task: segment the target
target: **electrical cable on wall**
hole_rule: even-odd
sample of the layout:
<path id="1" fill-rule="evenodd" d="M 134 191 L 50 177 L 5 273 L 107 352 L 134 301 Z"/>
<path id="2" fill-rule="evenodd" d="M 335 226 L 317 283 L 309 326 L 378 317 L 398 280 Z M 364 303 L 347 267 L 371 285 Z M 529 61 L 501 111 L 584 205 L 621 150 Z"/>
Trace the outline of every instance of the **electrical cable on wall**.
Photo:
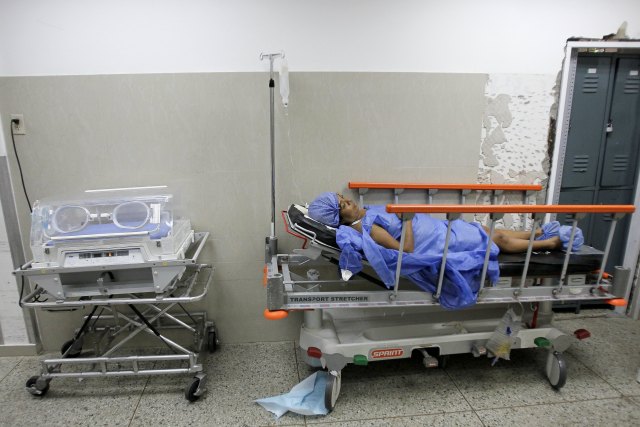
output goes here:
<path id="1" fill-rule="evenodd" d="M 14 125 L 19 127 L 20 119 L 12 119 L 10 124 L 12 141 L 13 147 L 20 176 L 22 186 L 23 190 L 30 212 L 32 212 L 32 206 L 29 198 L 27 192 L 22 169 L 15 142 Z"/>

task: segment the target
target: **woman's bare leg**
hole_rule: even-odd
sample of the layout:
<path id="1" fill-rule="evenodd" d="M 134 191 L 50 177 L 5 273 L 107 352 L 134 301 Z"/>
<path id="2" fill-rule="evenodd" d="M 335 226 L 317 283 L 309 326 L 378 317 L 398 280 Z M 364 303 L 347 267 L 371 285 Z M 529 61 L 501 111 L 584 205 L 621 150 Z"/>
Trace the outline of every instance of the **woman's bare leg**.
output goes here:
<path id="1" fill-rule="evenodd" d="M 497 229 L 499 230 L 494 230 L 496 231 L 507 235 L 508 236 L 521 239 L 526 239 L 527 241 L 530 237 L 531 232 L 529 231 L 517 231 L 502 229 Z M 542 231 L 541 229 L 537 229 L 534 236 L 536 238 L 542 235 Z"/>
<path id="2" fill-rule="evenodd" d="M 492 237 L 493 242 L 500 248 L 501 252 L 508 253 L 523 253 L 527 251 L 529 244 L 529 240 L 527 240 L 509 236 L 501 233 L 497 233 Z M 556 236 L 549 239 L 543 240 L 534 240 L 532 244 L 533 248 L 533 251 L 548 251 L 560 249 L 562 248 L 562 243 L 559 237 Z"/>
<path id="3" fill-rule="evenodd" d="M 531 232 L 529 231 L 516 231 L 504 229 L 494 229 L 494 234 L 503 234 L 510 237 L 521 239 L 529 240 Z M 535 238 L 536 238 L 542 235 L 542 231 L 539 227 L 535 233 Z M 483 227 L 488 235 L 489 229 L 484 226 Z"/>

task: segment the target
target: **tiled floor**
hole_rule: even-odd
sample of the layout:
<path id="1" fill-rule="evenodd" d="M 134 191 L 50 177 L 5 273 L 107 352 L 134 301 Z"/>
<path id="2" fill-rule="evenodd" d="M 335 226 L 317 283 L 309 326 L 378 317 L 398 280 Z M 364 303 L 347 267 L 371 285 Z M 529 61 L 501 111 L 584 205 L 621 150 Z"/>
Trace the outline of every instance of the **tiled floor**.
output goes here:
<path id="1" fill-rule="evenodd" d="M 116 378 L 79 381 L 75 379 L 55 379 L 46 397 L 32 397 L 24 388 L 25 380 L 38 371 L 38 357 L 0 358 L 0 425 L 81 425 L 94 426 L 221 425 L 299 425 L 392 426 L 457 425 L 481 426 L 526 425 L 640 425 L 640 383 L 635 381 L 640 362 L 640 322 L 614 316 L 609 312 L 583 310 L 581 315 L 563 315 L 556 318 L 556 327 L 569 332 L 582 327 L 591 330 L 592 338 L 575 344 L 565 353 L 569 368 L 567 385 L 559 393 L 550 387 L 543 372 L 546 352 L 532 349 L 512 352 L 512 361 L 502 361 L 492 368 L 486 358 L 476 359 L 468 355 L 452 356 L 446 368 L 425 370 L 419 360 L 408 359 L 378 363 L 363 367 L 349 365 L 342 373 L 342 390 L 335 410 L 327 416 L 303 416 L 289 413 L 277 420 L 253 400 L 283 393 L 314 371 L 302 362 L 293 342 L 222 345 L 216 353 L 206 357 L 204 363 L 208 379 L 208 393 L 195 403 L 188 403 L 183 396 L 188 377 L 159 376 L 146 378 Z"/>

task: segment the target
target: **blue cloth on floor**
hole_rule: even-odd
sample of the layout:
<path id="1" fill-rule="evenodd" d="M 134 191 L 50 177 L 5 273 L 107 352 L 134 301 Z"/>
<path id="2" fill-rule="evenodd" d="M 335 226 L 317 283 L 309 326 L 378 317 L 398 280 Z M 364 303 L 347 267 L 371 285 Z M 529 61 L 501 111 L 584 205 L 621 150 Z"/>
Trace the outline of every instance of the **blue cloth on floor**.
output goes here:
<path id="1" fill-rule="evenodd" d="M 459 309 L 475 304 L 486 251 L 489 241 L 488 236 L 479 224 L 457 220 L 452 223 L 450 240 L 440 302 L 443 307 L 449 309 Z M 396 240 L 400 240 L 402 221 L 394 214 L 387 213 L 384 206 L 367 206 L 365 216 L 362 220 L 362 233 L 348 226 L 340 226 L 337 231 L 336 240 L 342 251 L 340 258 L 340 268 L 349 270 L 355 274 L 362 270 L 363 254 L 389 290 L 394 286 L 399 251 L 385 248 L 375 242 L 370 235 L 371 229 L 375 224 L 383 228 Z M 414 240 L 414 251 L 410 253 L 403 253 L 401 275 L 415 283 L 421 288 L 432 293 L 436 291 L 445 243 L 448 221 L 433 218 L 425 214 L 415 214 L 412 220 Z M 494 284 L 499 278 L 498 247 L 491 241 L 487 278 Z"/>
<path id="2" fill-rule="evenodd" d="M 542 235 L 536 238 L 536 240 L 546 240 L 556 236 L 559 236 L 562 242 L 564 251 L 567 249 L 571 234 L 572 226 L 560 225 L 559 221 L 553 221 L 542 225 Z M 572 246 L 572 252 L 577 252 L 584 243 L 584 238 L 582 230 L 576 226 L 576 231 L 574 236 L 574 240 Z"/>
<path id="3" fill-rule="evenodd" d="M 277 419 L 289 411 L 304 415 L 325 415 L 329 412 L 324 403 L 325 390 L 328 379 L 331 374 L 324 371 L 318 371 L 307 378 L 292 388 L 290 392 L 277 396 L 257 400 L 255 401 L 269 411 L 275 414 Z"/>

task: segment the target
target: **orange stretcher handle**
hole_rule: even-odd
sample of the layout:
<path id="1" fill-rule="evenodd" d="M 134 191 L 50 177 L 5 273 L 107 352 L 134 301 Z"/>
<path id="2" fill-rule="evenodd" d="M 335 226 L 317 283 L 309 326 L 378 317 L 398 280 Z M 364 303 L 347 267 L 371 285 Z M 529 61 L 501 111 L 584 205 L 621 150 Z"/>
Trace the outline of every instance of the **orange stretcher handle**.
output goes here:
<path id="1" fill-rule="evenodd" d="M 627 304 L 627 300 L 623 298 L 614 298 L 616 299 L 611 299 L 604 301 L 608 304 L 617 307 L 625 307 Z"/>
<path id="2" fill-rule="evenodd" d="M 419 204 L 387 204 L 386 211 L 390 213 L 631 213 L 635 212 L 635 205 L 441 205 Z"/>
<path id="3" fill-rule="evenodd" d="M 359 189 L 363 188 L 370 189 L 426 189 L 449 190 L 485 190 L 489 191 L 493 190 L 518 191 L 541 191 L 542 185 L 511 184 L 441 184 L 419 183 L 389 183 L 381 182 L 377 183 L 373 182 L 349 182 L 347 186 L 351 189 Z"/>
<path id="4" fill-rule="evenodd" d="M 602 277 L 603 279 L 607 279 L 611 278 L 611 276 L 610 274 L 606 272 L 602 272 Z M 598 274 L 600 273 L 600 269 L 596 269 L 598 270 L 594 270 L 593 274 Z"/>
<path id="5" fill-rule="evenodd" d="M 272 310 L 265 309 L 263 313 L 264 317 L 268 320 L 281 320 L 287 317 L 288 317 L 288 311 L 284 310 L 276 310 L 270 311 Z"/>

